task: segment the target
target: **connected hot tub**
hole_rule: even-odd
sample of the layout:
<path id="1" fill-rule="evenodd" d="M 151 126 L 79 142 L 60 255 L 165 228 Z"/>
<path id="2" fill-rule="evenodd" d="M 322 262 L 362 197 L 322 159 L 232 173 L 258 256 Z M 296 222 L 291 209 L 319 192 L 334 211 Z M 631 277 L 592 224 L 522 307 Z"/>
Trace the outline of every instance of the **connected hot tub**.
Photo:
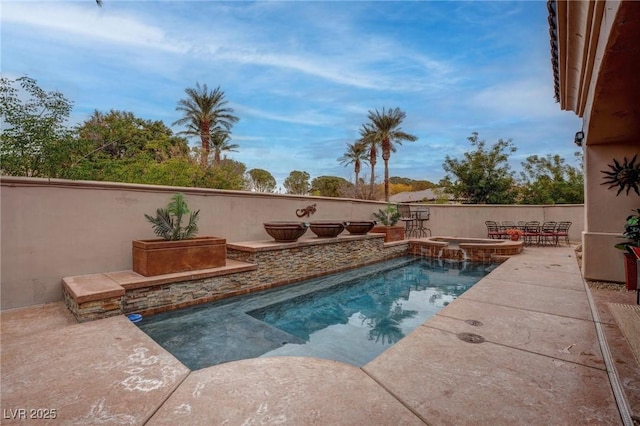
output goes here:
<path id="1" fill-rule="evenodd" d="M 410 240 L 410 245 L 409 249 L 411 254 L 434 258 L 439 258 L 463 261 L 496 262 L 504 261 L 507 257 L 521 253 L 524 247 L 523 241 L 518 241 L 474 238 L 443 236 L 433 236 L 435 237 L 424 238 L 416 240 Z"/>

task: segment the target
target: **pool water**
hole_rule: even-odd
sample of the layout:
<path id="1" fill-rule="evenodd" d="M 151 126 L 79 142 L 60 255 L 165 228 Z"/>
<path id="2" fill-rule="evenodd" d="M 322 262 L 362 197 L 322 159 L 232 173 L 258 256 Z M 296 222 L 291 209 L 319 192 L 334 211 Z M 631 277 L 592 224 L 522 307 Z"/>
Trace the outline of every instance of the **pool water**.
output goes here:
<path id="1" fill-rule="evenodd" d="M 495 264 L 444 261 L 435 259 L 403 257 L 368 266 L 287 286 L 148 317 L 137 323 L 140 328 L 192 370 L 236 360 L 264 356 L 309 356 L 334 360 L 358 366 L 364 365 L 412 331 L 495 268 Z"/>

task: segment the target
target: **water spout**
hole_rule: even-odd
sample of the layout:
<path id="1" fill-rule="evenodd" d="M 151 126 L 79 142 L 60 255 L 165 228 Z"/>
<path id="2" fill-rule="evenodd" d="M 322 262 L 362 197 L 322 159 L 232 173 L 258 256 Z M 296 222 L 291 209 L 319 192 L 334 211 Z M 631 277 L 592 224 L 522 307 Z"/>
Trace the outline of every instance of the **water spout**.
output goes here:
<path id="1" fill-rule="evenodd" d="M 462 261 L 465 262 L 468 260 L 468 257 L 466 252 L 464 248 L 460 247 L 460 251 L 462 252 Z"/>

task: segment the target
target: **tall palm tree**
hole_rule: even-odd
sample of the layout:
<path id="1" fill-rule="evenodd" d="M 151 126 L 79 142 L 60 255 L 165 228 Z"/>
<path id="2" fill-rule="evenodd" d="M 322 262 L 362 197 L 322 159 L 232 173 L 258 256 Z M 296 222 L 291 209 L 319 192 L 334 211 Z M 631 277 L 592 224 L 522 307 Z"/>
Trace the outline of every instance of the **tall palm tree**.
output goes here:
<path id="1" fill-rule="evenodd" d="M 224 93 L 219 87 L 209 92 L 206 83 L 202 86 L 197 82 L 195 88 L 188 88 L 184 90 L 188 97 L 179 101 L 176 110 L 183 112 L 183 117 L 173 123 L 173 125 L 186 125 L 186 130 L 179 133 L 192 136 L 200 136 L 202 149 L 201 154 L 201 161 L 203 166 L 206 166 L 210 150 L 211 133 L 210 132 L 212 128 L 218 126 L 227 130 L 230 130 L 233 124 L 238 121 L 237 117 L 233 115 L 233 108 L 226 107 L 227 103 Z"/>
<path id="2" fill-rule="evenodd" d="M 216 126 L 211 129 L 210 136 L 211 143 L 214 153 L 214 164 L 218 165 L 221 160 L 221 153 L 224 151 L 233 152 L 237 152 L 238 144 L 234 144 L 230 143 L 231 141 L 230 132 L 227 130 L 219 126 Z"/>
<path id="3" fill-rule="evenodd" d="M 360 130 L 360 138 L 357 142 L 364 145 L 368 152 L 369 157 L 368 161 L 371 167 L 370 184 L 368 199 L 373 199 L 375 183 L 375 166 L 377 162 L 377 153 L 380 143 L 378 136 L 369 124 L 363 124 Z"/>
<path id="4" fill-rule="evenodd" d="M 368 162 L 367 151 L 367 147 L 363 143 L 357 142 L 353 144 L 347 143 L 347 150 L 338 160 L 341 164 L 345 166 L 349 165 L 354 164 L 355 182 L 354 186 L 355 188 L 355 197 L 358 198 L 359 193 L 358 189 L 359 179 L 359 174 L 361 170 L 361 164 L 364 162 Z"/>
<path id="5" fill-rule="evenodd" d="M 385 201 L 389 202 L 389 177 L 388 162 L 392 152 L 396 151 L 394 144 L 402 145 L 402 141 L 415 141 L 419 138 L 403 131 L 400 126 L 406 117 L 406 113 L 398 108 L 390 109 L 387 111 L 383 108 L 381 113 L 377 109 L 369 112 L 370 127 L 375 135 L 374 139 L 376 139 L 380 142 L 385 172 L 384 178 L 385 196 Z"/>

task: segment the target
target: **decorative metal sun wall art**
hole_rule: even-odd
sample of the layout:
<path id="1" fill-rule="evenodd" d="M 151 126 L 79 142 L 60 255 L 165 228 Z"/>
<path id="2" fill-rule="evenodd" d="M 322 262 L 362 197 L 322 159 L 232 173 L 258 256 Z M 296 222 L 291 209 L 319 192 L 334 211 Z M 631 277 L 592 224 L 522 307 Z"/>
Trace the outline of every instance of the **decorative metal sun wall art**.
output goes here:
<path id="1" fill-rule="evenodd" d="M 613 159 L 613 165 L 609 164 L 607 166 L 612 170 L 610 171 L 602 170 L 601 172 L 605 175 L 603 185 L 610 185 L 608 189 L 619 187 L 616 195 L 619 195 L 622 191 L 626 189 L 626 195 L 629 195 L 629 191 L 632 189 L 640 196 L 640 162 L 636 165 L 635 163 L 638 155 L 636 154 L 629 162 L 625 156 L 621 165 L 616 159 Z"/>

